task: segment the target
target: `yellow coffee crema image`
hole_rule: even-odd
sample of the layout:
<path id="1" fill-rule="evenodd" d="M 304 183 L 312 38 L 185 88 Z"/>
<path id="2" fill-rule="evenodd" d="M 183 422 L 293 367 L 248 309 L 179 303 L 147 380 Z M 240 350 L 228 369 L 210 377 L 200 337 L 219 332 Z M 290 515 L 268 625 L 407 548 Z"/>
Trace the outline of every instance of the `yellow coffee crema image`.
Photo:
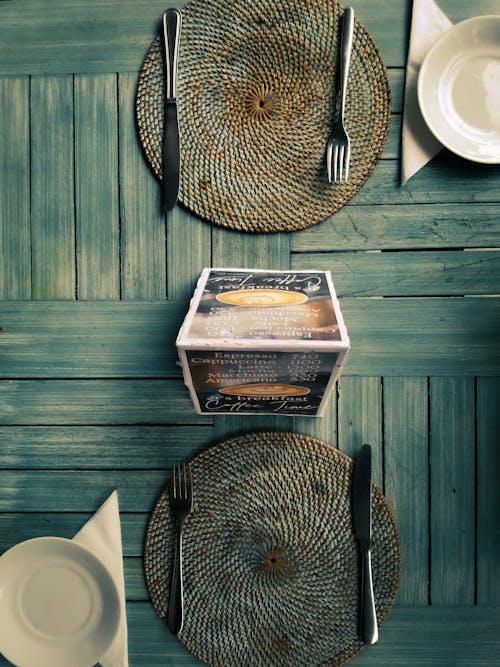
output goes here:
<path id="1" fill-rule="evenodd" d="M 290 291 L 275 289 L 249 289 L 245 290 L 239 290 L 231 291 L 216 295 L 216 299 L 220 302 L 232 305 L 241 306 L 267 307 L 274 306 L 284 306 L 299 305 L 304 303 L 308 300 L 308 296 L 300 292 Z"/>
<path id="2" fill-rule="evenodd" d="M 294 396 L 301 396 L 309 394 L 310 390 L 306 387 L 294 385 L 284 384 L 259 383 L 255 384 L 240 385 L 218 389 L 219 392 L 226 395 L 253 397 L 271 397 Z"/>

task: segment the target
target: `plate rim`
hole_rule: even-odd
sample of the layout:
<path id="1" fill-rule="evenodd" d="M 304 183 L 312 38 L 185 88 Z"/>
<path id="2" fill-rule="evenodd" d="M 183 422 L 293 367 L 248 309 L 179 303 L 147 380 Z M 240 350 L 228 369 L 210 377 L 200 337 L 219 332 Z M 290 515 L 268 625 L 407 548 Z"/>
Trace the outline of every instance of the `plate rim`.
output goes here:
<path id="1" fill-rule="evenodd" d="M 428 52 L 423 60 L 419 70 L 417 84 L 417 95 L 419 108 L 426 125 L 429 130 L 433 135 L 443 146 L 458 156 L 476 163 L 485 164 L 500 164 L 500 157 L 488 158 L 482 158 L 459 149 L 443 138 L 433 125 L 433 122 L 425 108 L 424 78 L 429 68 L 429 64 L 437 51 L 453 32 L 457 32 L 465 25 L 483 22 L 487 20 L 493 20 L 500 23 L 500 14 L 487 14 L 468 18 L 455 24 L 440 37 L 433 45 Z"/>
<path id="2" fill-rule="evenodd" d="M 112 606 L 117 608 L 114 617 L 114 623 L 113 630 L 105 644 L 100 657 L 107 651 L 115 639 L 118 633 L 122 616 L 122 612 L 120 598 L 120 593 L 113 577 L 108 567 L 103 561 L 92 549 L 69 538 L 54 536 L 40 536 L 21 541 L 0 554 L 0 567 L 1 569 L 2 559 L 8 555 L 12 558 L 13 554 L 18 550 L 26 548 L 30 545 L 43 543 L 64 544 L 64 548 L 69 548 L 84 554 L 101 567 L 111 586 L 114 594 L 115 600 Z M 6 650 L 5 646 L 0 647 L 1 652 L 8 660 L 19 659 L 17 655 L 13 656 L 10 651 L 10 647 Z M 99 580 L 94 575 L 94 579 Z"/>

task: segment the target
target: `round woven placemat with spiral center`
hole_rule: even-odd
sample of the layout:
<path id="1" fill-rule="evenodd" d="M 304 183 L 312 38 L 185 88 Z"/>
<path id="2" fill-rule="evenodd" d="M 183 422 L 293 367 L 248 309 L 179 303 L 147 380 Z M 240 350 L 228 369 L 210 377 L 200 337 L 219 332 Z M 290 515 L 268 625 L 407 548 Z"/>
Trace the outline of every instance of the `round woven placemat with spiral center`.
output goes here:
<path id="1" fill-rule="evenodd" d="M 336 91 L 338 87 L 338 53 L 340 22 L 343 10 L 332 0 L 193 0 L 182 9 L 183 16 L 178 75 L 178 108 L 181 139 L 181 179 L 179 201 L 202 218 L 227 228 L 249 232 L 270 232 L 299 230 L 321 222 L 337 211 L 361 188 L 380 157 L 387 135 L 390 119 L 390 93 L 385 69 L 378 50 L 365 28 L 356 21 L 346 108 L 346 126 L 352 141 L 352 156 L 348 182 L 328 184 L 325 159 L 327 140 L 336 116 Z M 161 178 L 164 82 L 162 49 L 159 36 L 150 47 L 140 72 L 136 98 L 137 127 L 144 152 L 155 173 Z"/>
<path id="2" fill-rule="evenodd" d="M 227 439 L 196 456 L 191 463 L 194 493 L 194 508 L 184 527 L 183 551 L 185 617 L 180 639 L 191 652 L 209 665 L 242 667 L 253 665 L 291 666 L 342 665 L 364 646 L 358 634 L 359 556 L 352 525 L 351 504 L 352 459 L 323 442 L 305 436 L 282 432 L 258 432 Z M 400 543 L 394 516 L 381 491 L 375 485 L 372 497 L 373 529 L 373 569 L 376 606 L 379 623 L 383 621 L 395 598 L 400 576 Z M 169 507 L 169 490 L 168 486 L 158 499 L 150 520 L 145 543 L 145 570 L 147 583 L 155 609 L 161 617 L 167 616 L 175 528 Z"/>

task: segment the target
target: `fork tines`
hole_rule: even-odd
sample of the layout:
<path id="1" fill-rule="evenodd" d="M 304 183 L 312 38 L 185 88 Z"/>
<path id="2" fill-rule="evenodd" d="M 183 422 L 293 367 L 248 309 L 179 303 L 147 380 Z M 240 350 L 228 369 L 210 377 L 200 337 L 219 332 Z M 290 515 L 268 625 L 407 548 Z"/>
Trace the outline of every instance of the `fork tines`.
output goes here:
<path id="1" fill-rule="evenodd" d="M 191 471 L 190 466 L 183 463 L 181 468 L 180 464 L 174 466 L 172 480 L 172 495 L 174 500 L 189 500 L 191 493 L 192 482 L 191 481 Z"/>
<path id="2" fill-rule="evenodd" d="M 350 140 L 346 131 L 347 145 L 343 144 L 337 144 L 333 141 L 329 141 L 327 148 L 327 169 L 328 181 L 329 183 L 342 181 L 343 180 L 348 181 L 349 168 L 351 153 Z"/>
<path id="3" fill-rule="evenodd" d="M 330 138 L 327 143 L 327 152 L 326 157 L 328 181 L 332 183 L 332 171 L 334 182 L 346 181 L 348 177 L 351 154 L 351 145 L 350 138 L 344 126 L 344 118 L 350 62 L 354 31 L 354 10 L 350 7 L 346 7 L 342 17 L 342 22 L 340 44 L 340 88 L 339 95 L 340 101 L 338 117 L 332 129 Z"/>

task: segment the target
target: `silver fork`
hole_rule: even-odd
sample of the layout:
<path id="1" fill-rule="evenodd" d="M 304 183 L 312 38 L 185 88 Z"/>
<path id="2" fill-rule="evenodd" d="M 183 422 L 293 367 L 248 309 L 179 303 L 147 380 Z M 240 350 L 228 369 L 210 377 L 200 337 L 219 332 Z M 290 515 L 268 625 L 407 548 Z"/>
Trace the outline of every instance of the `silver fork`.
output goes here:
<path id="1" fill-rule="evenodd" d="M 336 182 L 348 179 L 351 148 L 349 136 L 344 125 L 344 116 L 350 60 L 352 48 L 354 27 L 354 10 L 348 6 L 344 11 L 342 22 L 342 27 L 340 47 L 340 104 L 339 117 L 333 128 L 327 144 L 327 152 L 326 156 L 328 181 L 332 183 L 332 166 L 333 168 L 333 180 Z"/>
<path id="2" fill-rule="evenodd" d="M 182 631 L 184 617 L 183 606 L 183 584 L 182 561 L 182 535 L 184 522 L 191 512 L 193 504 L 192 483 L 190 465 L 174 466 L 172 480 L 170 502 L 177 528 L 171 584 L 169 609 L 168 614 L 168 627 L 173 634 L 178 634 Z"/>

